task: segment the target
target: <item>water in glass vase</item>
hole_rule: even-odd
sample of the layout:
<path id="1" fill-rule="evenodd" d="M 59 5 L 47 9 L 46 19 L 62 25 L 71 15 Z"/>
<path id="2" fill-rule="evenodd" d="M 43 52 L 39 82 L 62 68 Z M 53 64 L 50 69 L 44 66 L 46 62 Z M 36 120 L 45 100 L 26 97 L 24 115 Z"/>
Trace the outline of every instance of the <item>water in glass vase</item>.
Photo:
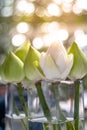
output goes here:
<path id="1" fill-rule="evenodd" d="M 74 127 L 75 121 L 73 118 L 67 118 L 66 121 L 63 122 L 61 121 L 58 122 L 55 118 L 55 116 L 51 122 L 48 122 L 46 118 L 44 117 L 40 118 L 38 118 L 30 120 L 32 121 L 32 124 L 35 123 L 33 124 L 38 123 L 42 123 L 42 128 L 43 126 L 42 130 L 76 130 Z M 79 124 L 79 129 L 78 130 L 84 130 L 84 119 L 83 118 L 81 119 L 80 117 Z"/>
<path id="2" fill-rule="evenodd" d="M 43 125 L 43 129 L 46 130 L 84 130 L 84 110 L 83 85 L 81 81 L 79 83 L 78 85 L 77 82 L 76 81 L 76 85 L 71 81 L 64 81 L 60 82 L 56 81 L 57 82 L 49 81 L 40 81 L 39 83 L 35 84 L 37 86 L 34 88 L 30 88 L 28 94 L 28 106 L 30 106 L 29 109 L 29 120 L 33 122 L 41 122 Z M 77 109 L 75 109 L 77 102 L 78 104 L 78 111 L 76 114 Z M 79 86 L 79 89 L 76 88 L 78 91 L 75 90 L 75 87 L 77 87 Z M 76 96 L 77 98 L 78 98 L 78 102 L 76 101 L 75 100 Z M 77 96 L 76 95 L 76 92 L 78 92 L 78 96 Z"/>
<path id="3" fill-rule="evenodd" d="M 17 130 L 15 129 L 20 130 L 29 130 L 28 121 L 28 113 L 27 109 L 28 111 L 27 100 L 27 94 L 26 90 L 19 86 L 17 86 L 13 84 L 7 84 L 5 99 L 6 112 L 5 116 L 6 120 L 5 126 L 5 130 Z"/>

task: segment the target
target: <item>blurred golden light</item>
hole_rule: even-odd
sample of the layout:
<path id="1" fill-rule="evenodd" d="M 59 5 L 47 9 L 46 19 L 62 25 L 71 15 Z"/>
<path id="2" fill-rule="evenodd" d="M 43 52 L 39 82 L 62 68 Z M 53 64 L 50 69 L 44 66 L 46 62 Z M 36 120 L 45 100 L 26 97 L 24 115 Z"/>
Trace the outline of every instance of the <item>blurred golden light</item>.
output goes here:
<path id="1" fill-rule="evenodd" d="M 61 11 L 57 4 L 53 3 L 49 4 L 47 8 L 48 12 L 49 15 L 54 16 L 61 16 Z"/>
<path id="2" fill-rule="evenodd" d="M 32 42 L 33 46 L 37 49 L 41 49 L 43 46 L 43 41 L 41 37 L 37 37 L 35 38 L 34 38 Z"/>
<path id="3" fill-rule="evenodd" d="M 16 27 L 18 32 L 21 33 L 25 33 L 29 31 L 29 24 L 25 22 L 21 22 L 16 26 L 18 27 Z"/>
<path id="4" fill-rule="evenodd" d="M 48 31 L 48 29 L 47 29 L 49 25 L 49 22 L 46 22 L 42 24 L 41 27 L 41 31 L 45 33 L 49 32 Z"/>
<path id="5" fill-rule="evenodd" d="M 38 7 L 35 12 L 37 16 L 42 17 L 44 17 L 45 13 L 45 9 L 42 7 Z"/>
<path id="6" fill-rule="evenodd" d="M 17 4 L 17 9 L 21 12 L 29 14 L 33 13 L 35 9 L 35 7 L 33 3 L 25 1 L 26 0 L 20 0 Z"/>
<path id="7" fill-rule="evenodd" d="M 13 14 L 13 7 L 4 7 L 3 9 L 2 7 L 1 14 L 2 16 L 7 17 L 14 15 Z"/>
<path id="8" fill-rule="evenodd" d="M 60 5 L 62 2 L 62 0 L 53 0 L 54 2 Z"/>
<path id="9" fill-rule="evenodd" d="M 26 39 L 25 35 L 21 34 L 17 34 L 13 36 L 12 40 L 12 44 L 15 46 L 19 46 L 25 42 L 26 40 Z"/>

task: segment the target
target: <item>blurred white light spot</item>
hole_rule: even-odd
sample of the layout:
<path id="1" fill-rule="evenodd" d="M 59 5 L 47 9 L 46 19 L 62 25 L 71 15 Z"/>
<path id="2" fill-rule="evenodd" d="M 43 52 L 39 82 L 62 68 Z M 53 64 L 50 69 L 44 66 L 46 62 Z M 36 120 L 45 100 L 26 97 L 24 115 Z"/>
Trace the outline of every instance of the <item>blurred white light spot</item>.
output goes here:
<path id="1" fill-rule="evenodd" d="M 63 3 L 69 3 L 73 2 L 73 0 L 62 0 Z"/>
<path id="2" fill-rule="evenodd" d="M 53 35 L 51 34 L 46 34 L 43 38 L 45 48 L 46 47 L 50 46 L 51 43 L 54 42 L 55 39 Z"/>
<path id="3" fill-rule="evenodd" d="M 48 26 L 47 28 L 49 33 L 50 32 L 57 31 L 59 28 L 59 24 L 56 22 L 51 22 Z"/>
<path id="4" fill-rule="evenodd" d="M 67 40 L 69 36 L 69 34 L 67 30 L 65 29 L 61 29 L 60 28 L 59 33 L 60 40 Z"/>
<path id="5" fill-rule="evenodd" d="M 75 14 L 80 14 L 82 11 L 81 7 L 80 9 L 76 4 L 72 6 L 74 7 L 72 9 Z"/>
<path id="6" fill-rule="evenodd" d="M 60 41 L 58 40 L 63 41 L 67 40 L 68 36 L 69 38 L 69 34 L 67 30 L 65 29 L 59 29 L 61 30 L 51 32 L 51 33 L 46 34 L 43 38 L 44 44 L 44 46 L 48 46 L 53 42 Z"/>
<path id="7" fill-rule="evenodd" d="M 55 35 L 59 38 L 58 39 L 63 41 L 68 39 L 69 35 L 68 31 L 65 29 L 61 29 L 58 31 L 57 32 Z"/>
<path id="8" fill-rule="evenodd" d="M 52 3 L 50 4 L 49 4 L 47 9 L 49 14 L 49 15 L 54 16 L 61 16 L 61 11 L 57 4 Z"/>
<path id="9" fill-rule="evenodd" d="M 13 8 L 11 7 L 4 7 L 1 11 L 1 15 L 5 17 L 7 17 L 12 16 L 13 12 Z"/>
<path id="10" fill-rule="evenodd" d="M 43 40 L 39 37 L 35 37 L 37 38 L 34 38 L 32 42 L 33 46 L 37 49 L 41 49 L 43 46 Z"/>
<path id="11" fill-rule="evenodd" d="M 70 4 L 65 4 L 67 3 L 63 4 L 63 6 L 62 7 L 64 12 L 69 13 L 70 13 L 72 9 L 72 5 Z"/>
<path id="12" fill-rule="evenodd" d="M 44 32 L 49 33 L 55 31 L 57 31 L 59 29 L 59 25 L 58 22 L 49 22 L 51 23 L 46 22 L 42 24 L 41 27 L 41 31 Z"/>
<path id="13" fill-rule="evenodd" d="M 77 0 L 76 3 L 79 8 L 87 10 L 87 0 L 82 1 L 84 0 Z"/>
<path id="14" fill-rule="evenodd" d="M 85 46 L 87 46 L 87 34 L 84 33 L 83 30 L 79 30 L 75 31 L 75 35 L 74 33 L 75 38 L 75 42 L 82 48 Z"/>
<path id="15" fill-rule="evenodd" d="M 21 33 L 25 33 L 29 31 L 29 26 L 26 22 L 22 22 L 18 24 L 17 27 L 17 31 Z"/>
<path id="16" fill-rule="evenodd" d="M 21 34 L 16 34 L 12 39 L 12 44 L 15 46 L 19 46 L 25 42 L 26 40 L 26 39 L 25 35 Z"/>
<path id="17" fill-rule="evenodd" d="M 30 14 L 34 12 L 35 8 L 34 4 L 26 1 L 24 0 L 22 0 L 18 2 L 17 5 L 17 9 L 21 12 Z"/>
<path id="18" fill-rule="evenodd" d="M 81 29 L 77 29 L 74 34 L 75 37 L 79 36 L 84 35 L 84 31 Z"/>

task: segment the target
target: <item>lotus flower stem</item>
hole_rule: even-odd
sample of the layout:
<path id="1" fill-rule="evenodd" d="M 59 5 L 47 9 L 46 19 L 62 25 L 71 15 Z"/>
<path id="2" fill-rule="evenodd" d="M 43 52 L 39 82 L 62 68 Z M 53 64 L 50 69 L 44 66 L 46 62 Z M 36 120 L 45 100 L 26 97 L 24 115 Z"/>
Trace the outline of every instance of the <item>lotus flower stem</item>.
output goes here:
<path id="1" fill-rule="evenodd" d="M 37 82 L 39 83 L 36 83 L 36 87 L 38 94 L 41 105 L 43 110 L 44 114 L 48 121 L 51 121 L 52 118 L 50 110 L 47 104 L 44 96 L 43 91 L 41 87 L 41 82 Z"/>
<path id="2" fill-rule="evenodd" d="M 23 91 L 22 84 L 21 83 L 17 83 L 17 90 L 20 98 L 21 104 L 22 102 L 22 106 L 26 116 L 28 117 L 28 109 L 26 105 L 25 100 L 23 96 Z"/>
<path id="3" fill-rule="evenodd" d="M 79 130 L 79 96 L 80 86 L 80 82 L 81 81 L 77 80 L 74 82 L 75 86 L 75 91 L 74 104 L 74 116 L 75 126 L 75 130 Z"/>

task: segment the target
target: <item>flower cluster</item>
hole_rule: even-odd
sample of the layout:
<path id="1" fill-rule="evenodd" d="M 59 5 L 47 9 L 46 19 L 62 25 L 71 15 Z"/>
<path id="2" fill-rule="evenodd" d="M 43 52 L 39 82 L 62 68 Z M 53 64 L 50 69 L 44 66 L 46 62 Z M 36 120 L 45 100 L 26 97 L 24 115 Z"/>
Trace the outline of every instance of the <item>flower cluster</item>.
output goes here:
<path id="1" fill-rule="evenodd" d="M 46 52 L 40 52 L 33 47 L 30 42 L 31 41 L 28 41 L 25 43 L 14 51 L 15 52 L 9 52 L 4 61 L 1 65 L 0 68 L 0 74 L 2 79 L 7 82 L 15 82 L 17 83 L 23 81 L 24 79 L 28 79 L 30 81 L 36 81 L 44 79 L 51 80 L 53 79 L 64 80 L 67 78 L 74 80 L 83 78 L 86 75 L 87 71 L 87 58 L 85 54 L 83 52 L 78 46 L 75 42 L 73 42 L 68 50 L 68 52 L 65 48 L 63 44 L 63 43 L 60 42 L 52 43 Z"/>
<path id="2" fill-rule="evenodd" d="M 64 46 L 61 42 L 52 43 L 46 52 L 40 52 L 34 48 L 30 42 L 31 41 L 28 41 L 14 51 L 10 51 L 7 55 L 4 61 L 0 66 L 0 75 L 3 80 L 10 83 L 16 83 L 16 87 L 23 109 L 24 112 L 27 118 L 26 118 L 28 121 L 28 118 L 31 119 L 31 117 L 28 117 L 28 111 L 27 107 L 29 107 L 29 105 L 27 106 L 24 99 L 23 94 L 23 87 L 22 83 L 24 83 L 24 87 L 30 87 L 33 89 L 32 85 L 34 85 L 34 89 L 36 90 L 39 100 L 44 116 L 47 120 L 48 121 L 46 129 L 43 130 L 47 130 L 48 128 L 49 122 L 53 121 L 52 113 L 51 112 L 44 95 L 43 89 L 42 80 L 50 81 L 54 81 L 52 85 L 52 90 L 51 90 L 56 102 L 56 109 L 58 114 L 57 115 L 57 121 L 59 121 L 66 122 L 67 128 L 67 130 L 74 129 L 75 127 L 75 130 L 79 130 L 79 104 L 80 80 L 78 79 L 82 79 L 87 73 L 87 58 L 85 54 L 83 52 L 74 41 L 67 51 Z M 57 99 L 58 93 L 56 94 L 57 89 L 59 84 L 61 84 L 61 82 L 54 82 L 57 81 L 65 80 L 68 78 L 74 81 L 74 87 L 75 91 L 74 100 L 74 112 L 73 116 L 74 122 L 74 127 L 70 120 L 69 122 L 63 113 L 61 108 L 59 105 L 59 100 Z M 21 119 L 21 122 L 25 129 L 26 130 L 28 130 L 28 124 Z M 55 128 L 53 127 L 63 130 L 57 125 L 59 124 L 52 124 L 53 129 Z M 15 104 L 16 106 L 16 113 L 18 116 L 19 112 L 19 109 L 17 108 L 17 104 Z M 30 83 L 26 86 L 25 81 L 29 81 L 26 83 Z"/>

